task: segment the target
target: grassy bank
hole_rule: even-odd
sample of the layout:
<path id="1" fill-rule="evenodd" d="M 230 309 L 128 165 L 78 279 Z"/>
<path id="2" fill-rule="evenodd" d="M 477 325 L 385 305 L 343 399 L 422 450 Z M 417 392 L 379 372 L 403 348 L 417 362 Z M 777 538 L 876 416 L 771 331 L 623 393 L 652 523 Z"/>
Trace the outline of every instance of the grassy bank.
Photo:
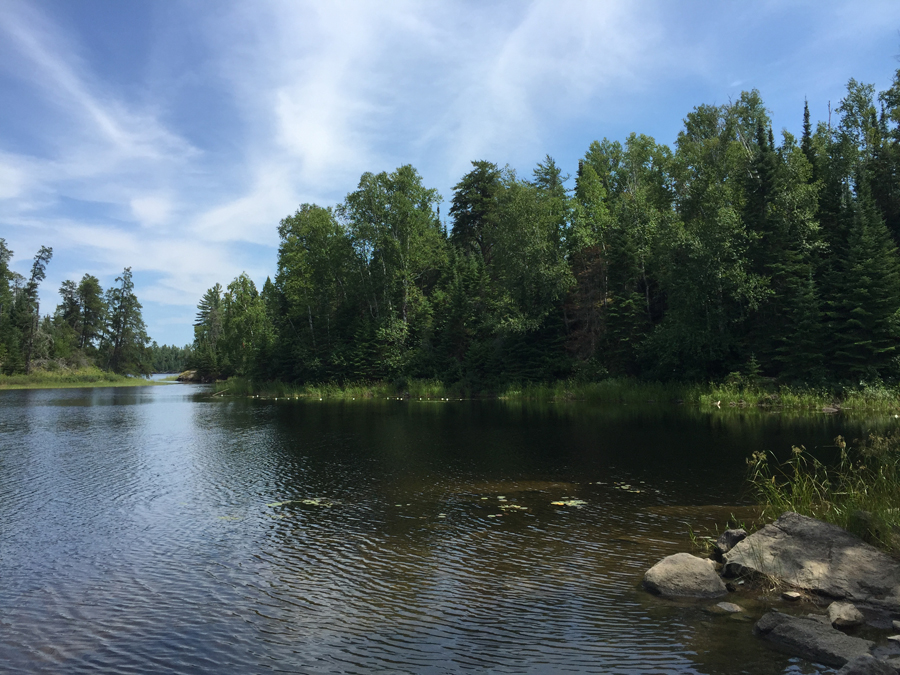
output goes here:
<path id="1" fill-rule="evenodd" d="M 885 550 L 900 554 L 900 430 L 886 436 L 870 435 L 866 438 L 855 442 L 856 447 L 852 449 L 840 435 L 834 440 L 841 459 L 836 465 L 826 466 L 802 447 L 794 447 L 791 457 L 783 463 L 777 463 L 771 454 L 756 452 L 748 461 L 750 472 L 749 482 L 763 507 L 761 521 L 771 521 L 787 511 L 793 511 L 839 525 Z"/>
<path id="2" fill-rule="evenodd" d="M 9 375 L 0 375 L 0 390 L 13 389 L 72 388 L 87 387 L 119 387 L 142 386 L 157 384 L 146 379 L 126 376 L 108 372 L 95 368 L 88 367 L 78 369 L 36 370 L 29 374 Z"/>
<path id="3" fill-rule="evenodd" d="M 401 385 L 383 382 L 367 382 L 338 384 L 330 383 L 300 385 L 285 383 L 279 381 L 255 382 L 247 378 L 233 377 L 225 381 L 215 382 L 215 393 L 225 395 L 248 396 L 258 396 L 266 398 L 295 398 L 357 400 L 383 398 L 420 398 L 424 399 L 459 398 L 470 398 L 482 396 L 481 392 L 473 392 L 462 387 L 448 387 L 437 381 L 427 380 L 410 381 Z"/>
<path id="4" fill-rule="evenodd" d="M 469 398 L 496 398 L 509 400 L 560 401 L 585 401 L 599 403 L 643 404 L 648 403 L 684 403 L 712 409 L 744 408 L 808 410 L 835 412 L 839 410 L 870 411 L 891 413 L 900 411 L 900 389 L 884 386 L 835 387 L 819 389 L 770 385 L 696 384 L 645 382 L 627 378 L 609 379 L 597 382 L 562 381 L 546 384 L 538 383 L 512 384 L 496 389 L 475 389 L 462 385 L 448 385 L 435 380 L 411 380 L 400 383 L 377 382 L 305 384 L 301 385 L 278 382 L 255 382 L 246 378 L 233 377 L 216 385 L 216 392 L 222 394 L 279 398 L 363 399 L 400 397 L 414 399 Z"/>

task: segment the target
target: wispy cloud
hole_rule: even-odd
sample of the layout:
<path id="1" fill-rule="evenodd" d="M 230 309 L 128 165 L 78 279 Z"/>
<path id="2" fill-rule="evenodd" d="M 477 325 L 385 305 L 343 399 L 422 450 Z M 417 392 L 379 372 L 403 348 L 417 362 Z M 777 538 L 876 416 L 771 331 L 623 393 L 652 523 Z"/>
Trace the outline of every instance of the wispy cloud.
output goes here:
<path id="1" fill-rule="evenodd" d="M 825 82 L 843 86 L 848 60 L 872 61 L 871 50 L 893 39 L 884 57 L 891 67 L 900 42 L 886 23 L 900 24 L 897 2 L 759 3 L 751 7 L 698 3 L 685 7 L 663 2 L 557 0 L 425 3 L 416 0 L 304 2 L 290 0 L 224 1 L 211 9 L 191 3 L 119 3 L 67 15 L 52 3 L 6 0 L 0 13 L 0 93 L 16 103 L 15 113 L 0 120 L 0 234 L 9 240 L 21 269 L 42 242 L 59 252 L 51 267 L 44 307 L 54 305 L 53 289 L 60 279 L 88 272 L 111 279 L 127 264 L 141 275 L 140 294 L 149 323 L 179 343 L 190 339 L 189 324 L 178 333 L 168 321 L 182 316 L 206 288 L 246 270 L 259 282 L 274 271 L 277 222 L 305 201 L 333 204 L 354 188 L 361 173 L 412 164 L 447 197 L 472 160 L 487 159 L 527 170 L 548 151 L 572 163 L 594 138 L 662 127 L 669 141 L 691 105 L 726 100 L 739 87 L 760 87 L 770 107 L 769 90 L 830 98 Z M 125 21 L 136 6 L 156 17 L 144 30 L 153 48 L 143 51 L 122 46 L 112 57 L 130 62 L 127 86 L 111 76 L 91 46 L 109 12 Z"/>

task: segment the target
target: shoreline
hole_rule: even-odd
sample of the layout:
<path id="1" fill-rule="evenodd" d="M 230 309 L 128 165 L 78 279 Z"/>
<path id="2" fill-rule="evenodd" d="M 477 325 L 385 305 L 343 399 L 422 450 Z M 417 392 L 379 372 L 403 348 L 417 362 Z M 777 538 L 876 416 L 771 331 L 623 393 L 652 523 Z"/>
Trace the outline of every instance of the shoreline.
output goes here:
<path id="1" fill-rule="evenodd" d="M 94 388 L 105 387 L 131 387 L 152 386 L 171 383 L 171 380 L 152 380 L 141 377 L 132 377 L 110 373 L 96 369 L 85 369 L 74 371 L 36 371 L 28 375 L 0 375 L 0 390 L 47 389 Z"/>
<path id="2" fill-rule="evenodd" d="M 714 410 L 741 410 L 814 412 L 829 414 L 858 411 L 892 413 L 900 413 L 900 390 L 884 387 L 818 389 L 807 387 L 770 386 L 760 387 L 736 387 L 727 385 L 644 382 L 622 378 L 590 382 L 561 381 L 544 384 L 511 384 L 493 389 L 477 389 L 461 385 L 449 385 L 433 380 L 408 380 L 399 384 L 384 382 L 293 384 L 277 381 L 255 382 L 247 378 L 232 377 L 227 380 L 214 382 L 214 395 L 268 398 L 356 400 L 391 398 L 405 400 L 470 400 L 475 399 L 546 402 L 576 402 L 634 404 L 688 404 Z"/>

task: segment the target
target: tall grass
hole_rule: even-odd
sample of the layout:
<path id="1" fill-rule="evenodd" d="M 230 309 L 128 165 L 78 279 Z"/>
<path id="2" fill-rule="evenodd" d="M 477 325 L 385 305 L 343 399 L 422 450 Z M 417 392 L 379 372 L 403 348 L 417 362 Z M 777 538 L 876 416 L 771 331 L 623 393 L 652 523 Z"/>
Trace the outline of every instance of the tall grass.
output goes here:
<path id="1" fill-rule="evenodd" d="M 385 382 L 364 382 L 346 383 L 292 384 L 279 381 L 257 382 L 243 377 L 231 377 L 227 381 L 215 383 L 215 393 L 243 396 L 258 396 L 266 398 L 294 398 L 356 400 L 394 398 L 416 399 L 471 398 L 473 393 L 461 386 L 449 387 L 436 380 L 411 380 L 404 382 L 389 383 Z"/>
<path id="2" fill-rule="evenodd" d="M 861 384 L 855 387 L 840 386 L 830 387 L 793 387 L 786 385 L 777 386 L 763 383 L 747 384 L 727 380 L 719 384 L 709 384 L 698 391 L 697 401 L 701 406 L 781 408 L 790 409 L 862 410 L 892 412 L 900 410 L 900 390 L 886 385 L 873 385 Z"/>
<path id="3" fill-rule="evenodd" d="M 49 388 L 83 387 L 88 386 L 140 386 L 152 384 L 148 379 L 129 377 L 101 370 L 95 366 L 75 369 L 35 370 L 28 374 L 0 375 L 0 389 Z"/>
<path id="4" fill-rule="evenodd" d="M 425 400 L 447 398 L 496 398 L 513 401 L 524 400 L 543 402 L 560 401 L 585 401 L 597 403 L 637 404 L 656 403 L 681 403 L 698 406 L 702 409 L 747 408 L 828 411 L 844 410 L 889 412 L 900 411 L 900 391 L 886 386 L 861 386 L 854 388 L 811 388 L 782 386 L 778 387 L 761 380 L 753 383 L 731 379 L 721 384 L 698 384 L 647 382 L 629 378 L 611 378 L 595 382 L 564 380 L 548 383 L 513 383 L 494 389 L 476 389 L 464 384 L 446 384 L 438 380 L 412 379 L 393 382 L 369 382 L 294 384 L 277 381 L 259 382 L 237 376 L 216 384 L 216 391 L 220 393 L 269 397 L 343 399 L 391 398 L 396 397 Z"/>
<path id="5" fill-rule="evenodd" d="M 793 511 L 836 524 L 887 550 L 900 551 L 900 430 L 888 436 L 871 435 L 858 443 L 858 449 L 850 449 L 840 435 L 834 441 L 840 452 L 840 459 L 836 466 L 827 466 L 802 447 L 794 447 L 790 458 L 780 464 L 767 452 L 754 453 L 748 461 L 750 469 L 749 482 L 763 506 L 762 519 L 774 519 L 786 511 Z"/>
<path id="6" fill-rule="evenodd" d="M 699 387 L 674 383 L 644 382 L 627 378 L 612 378 L 596 382 L 584 382 L 569 380 L 546 384 L 539 383 L 511 384 L 497 394 L 499 398 L 513 400 L 559 401 L 586 401 L 598 403 L 617 403 L 632 404 L 686 402 L 699 398 Z"/>

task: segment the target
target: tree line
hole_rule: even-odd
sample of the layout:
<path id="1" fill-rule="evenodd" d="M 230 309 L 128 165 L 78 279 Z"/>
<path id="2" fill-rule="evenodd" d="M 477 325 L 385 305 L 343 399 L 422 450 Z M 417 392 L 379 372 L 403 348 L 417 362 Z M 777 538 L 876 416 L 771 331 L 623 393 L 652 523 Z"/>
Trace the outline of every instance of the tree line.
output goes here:
<path id="1" fill-rule="evenodd" d="M 705 380 L 745 374 L 810 385 L 894 381 L 900 376 L 900 255 L 900 70 L 886 92 L 850 79 L 846 94 L 827 119 L 813 126 L 805 105 L 801 138 L 783 130 L 776 142 L 768 112 L 755 89 L 724 105 L 701 105 L 688 113 L 673 148 L 642 134 L 592 143 L 570 179 L 549 155 L 527 178 L 489 161 L 476 161 L 454 187 L 446 223 L 440 217 L 441 196 L 410 165 L 379 174 L 365 173 L 340 205 L 329 207 L 306 204 L 280 222 L 277 269 L 259 291 L 247 274 L 208 290 L 198 306 L 192 362 L 203 374 L 301 382 L 428 378 L 486 388 L 510 382 L 631 375 L 654 379 Z"/>
<path id="2" fill-rule="evenodd" d="M 59 290 L 61 300 L 52 313 L 41 316 L 38 291 L 53 253 L 52 248 L 43 246 L 34 257 L 30 272 L 27 277 L 12 271 L 10 265 L 13 253 L 0 237 L 0 372 L 7 375 L 32 372 L 35 367 L 76 367 L 95 366 L 117 373 L 138 375 L 171 371 L 183 366 L 187 356 L 186 348 L 162 347 L 150 343 L 142 316 L 142 307 L 135 294 L 131 268 L 126 268 L 115 280 L 113 285 L 104 291 L 97 277 L 86 273 L 80 281 L 64 280 Z"/>

